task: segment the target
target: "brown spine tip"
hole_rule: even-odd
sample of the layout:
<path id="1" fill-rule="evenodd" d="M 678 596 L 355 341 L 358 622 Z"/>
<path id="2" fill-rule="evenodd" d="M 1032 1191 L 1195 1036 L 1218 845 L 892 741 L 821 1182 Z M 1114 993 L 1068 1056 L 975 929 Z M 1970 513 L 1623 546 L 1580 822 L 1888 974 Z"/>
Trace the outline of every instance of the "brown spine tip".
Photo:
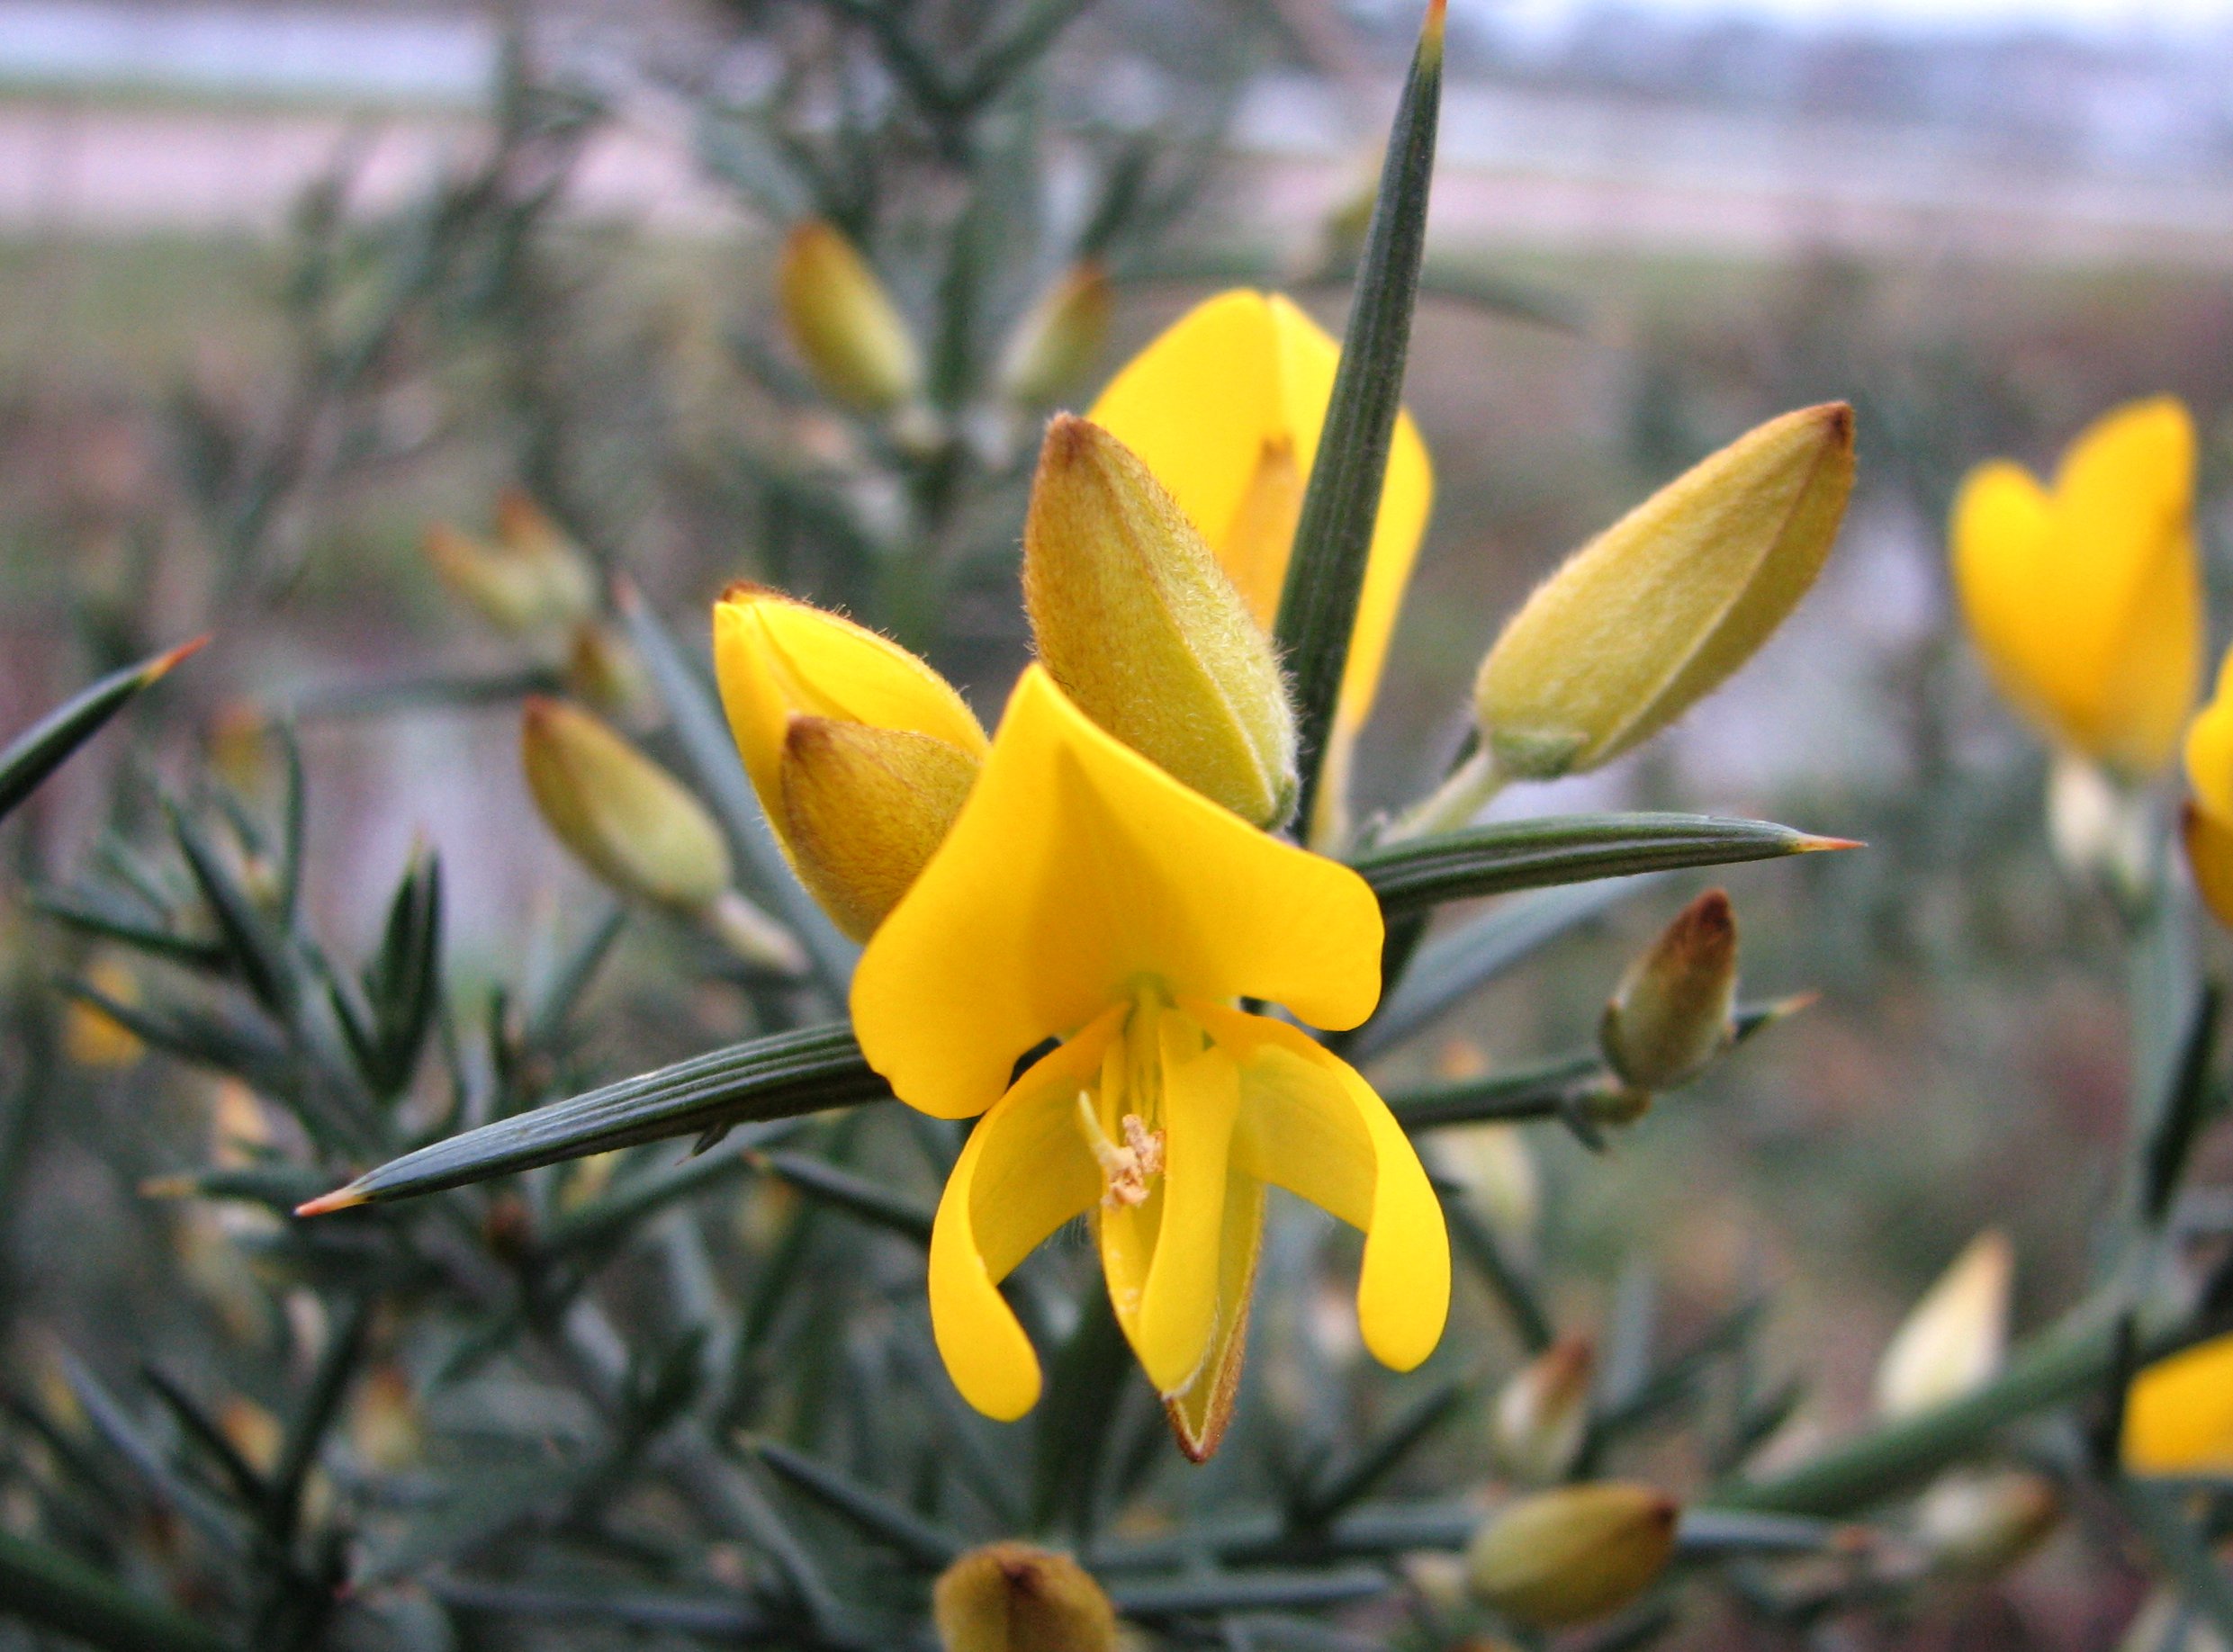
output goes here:
<path id="1" fill-rule="evenodd" d="M 311 1217 L 362 1206 L 370 1202 L 369 1196 L 352 1184 L 296 1206 L 293 1214 L 298 1217 Z"/>
<path id="2" fill-rule="evenodd" d="M 1438 63 L 1443 47 L 1446 19 L 1446 0 L 1429 0 L 1420 38 L 1420 51 L 1422 58 Z"/>
<path id="3" fill-rule="evenodd" d="M 142 673 L 143 685 L 151 685 L 166 675 L 179 663 L 205 647 L 212 639 L 213 633 L 204 633 L 158 656 L 145 668 Z"/>
<path id="4" fill-rule="evenodd" d="M 1799 838 L 1793 846 L 1792 852 L 1800 853 L 1832 852 L 1868 848 L 1865 840 L 1807 834 Z"/>

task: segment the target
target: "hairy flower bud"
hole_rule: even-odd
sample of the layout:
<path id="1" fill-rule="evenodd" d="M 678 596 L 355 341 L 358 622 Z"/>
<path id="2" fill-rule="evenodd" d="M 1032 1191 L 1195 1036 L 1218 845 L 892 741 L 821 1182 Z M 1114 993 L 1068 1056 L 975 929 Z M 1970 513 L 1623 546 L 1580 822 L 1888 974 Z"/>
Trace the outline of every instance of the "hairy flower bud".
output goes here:
<path id="1" fill-rule="evenodd" d="M 1117 1619 L 1108 1598 L 1091 1576 L 1070 1557 L 1019 1542 L 999 1542 L 978 1548 L 962 1556 L 940 1576 L 933 1590 L 933 1612 L 944 1652 L 1114 1652 L 1119 1645 Z"/>
<path id="2" fill-rule="evenodd" d="M 764 811 L 800 880 L 843 931 L 864 940 L 898 901 L 942 841 L 970 788 L 988 745 L 982 729 L 959 694 L 925 663 L 895 643 L 843 618 L 759 587 L 737 586 L 715 606 L 714 633 L 716 672 L 731 729 Z"/>
<path id="3" fill-rule="evenodd" d="M 533 500 L 518 489 L 507 489 L 498 498 L 496 538 L 491 542 L 472 537 L 446 524 L 434 524 L 426 532 L 423 547 L 440 577 L 493 624 L 506 631 L 522 633 L 554 630 L 584 621 L 595 608 L 595 586 L 590 568 L 581 551 Z"/>
<path id="4" fill-rule="evenodd" d="M 1131 452 L 1105 430 L 1084 419 L 1060 415 L 1049 426 L 1025 524 L 1023 586 L 1037 647 L 1050 674 L 1094 722 L 1189 786 L 1259 826 L 1275 825 L 1290 812 L 1298 784 L 1293 717 L 1271 645 L 1208 545 L 1162 484 Z"/>
<path id="5" fill-rule="evenodd" d="M 1938 1567 L 1949 1571 L 1991 1576 L 2024 1559 L 2051 1533 L 2062 1514 L 2063 1500 L 2057 1486 L 2040 1474 L 2012 1469 L 1985 1472 L 1958 1470 L 1939 1478 L 1916 1506 L 1914 1527 L 1916 1539 Z"/>
<path id="6" fill-rule="evenodd" d="M 1113 304 L 1112 287 L 1103 264 L 1090 258 L 1072 266 L 1046 291 L 1022 319 L 1005 345 L 999 373 L 1001 390 L 1009 401 L 1022 408 L 1039 408 L 1056 402 L 1087 376 L 1106 343 Z"/>
<path id="7" fill-rule="evenodd" d="M 1518 1623 L 1535 1628 L 1555 1629 L 1597 1618 L 1625 1606 L 1659 1577 L 1671 1555 L 1679 1510 L 1674 1502 L 1651 1487 L 1629 1483 L 1598 1482 L 1543 1492 L 1499 1510 L 1477 1531 L 1467 1549 L 1468 1581 L 1478 1600 Z"/>
<path id="8" fill-rule="evenodd" d="M 1660 731 L 1747 660 L 1809 589 L 1835 537 L 1853 478 L 1853 419 L 1850 406 L 1835 403 L 1797 410 L 1765 423 L 1662 489 L 1561 565 L 1508 624 L 1480 669 L 1475 705 L 1485 749 L 1498 773 L 1508 778 L 1544 779 L 1598 767 Z"/>
<path id="9" fill-rule="evenodd" d="M 1560 1338 L 1510 1378 L 1499 1394 L 1491 1417 L 1491 1446 L 1499 1468 L 1513 1478 L 1530 1485 L 1550 1485 L 1564 1477 L 1578 1459 L 1589 1428 L 1590 1391 L 1596 1366 L 1594 1343 L 1586 1336 L 1573 1335 Z"/>
<path id="10" fill-rule="evenodd" d="M 1999 1369 L 2005 1349 L 2014 1256 L 2006 1236 L 1994 1228 L 1980 1233 L 1916 1305 L 1888 1344 L 1877 1369 L 1875 1386 L 1877 1408 L 1886 1416 L 1907 1415 L 1950 1400 L 1988 1380 Z"/>
<path id="11" fill-rule="evenodd" d="M 834 400 L 867 412 L 888 411 L 920 396 L 924 377 L 921 355 L 913 333 L 870 267 L 843 234 L 826 221 L 810 219 L 795 226 L 785 239 L 779 274 L 782 311 L 792 343 L 824 391 Z"/>
<path id="12" fill-rule="evenodd" d="M 1738 964 L 1737 929 L 1727 893 L 1712 888 L 1688 904 L 1625 974 L 1600 1021 L 1600 1045 L 1609 1065 L 1626 1085 L 1647 1093 L 1675 1088 L 1696 1077 L 1727 1044 L 1732 1031 Z"/>

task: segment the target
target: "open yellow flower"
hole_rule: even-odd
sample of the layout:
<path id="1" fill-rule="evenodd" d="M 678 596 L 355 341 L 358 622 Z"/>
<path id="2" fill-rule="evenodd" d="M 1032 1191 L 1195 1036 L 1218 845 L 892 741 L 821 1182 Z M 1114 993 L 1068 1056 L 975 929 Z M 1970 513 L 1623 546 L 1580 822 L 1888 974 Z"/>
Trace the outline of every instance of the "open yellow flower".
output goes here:
<path id="1" fill-rule="evenodd" d="M 1302 500 L 1326 417 L 1339 355 L 1337 342 L 1284 295 L 1237 289 L 1205 301 L 1164 332 L 1120 372 L 1087 415 L 1141 457 L 1209 542 L 1259 623 L 1268 630 L 1275 618 Z M 1432 502 L 1432 470 L 1425 445 L 1407 411 L 1396 426 L 1327 759 L 1336 782 L 1370 710 Z"/>
<path id="2" fill-rule="evenodd" d="M 2202 643 L 2201 589 L 2192 522 L 2195 439 L 2188 412 L 2175 399 L 2159 398 L 2120 407 L 2088 427 L 2067 449 L 2049 489 L 2012 462 L 1993 461 L 1970 472 L 1954 502 L 1950 536 L 1955 581 L 1967 624 L 2000 692 L 2058 744 L 2135 781 L 2155 774 L 2172 754 L 2194 699 Z"/>
<path id="3" fill-rule="evenodd" d="M 1278 1002 L 1309 1023 L 1339 1030 L 1361 1023 L 1378 1000 L 1382 921 L 1371 890 L 1352 870 L 1262 833 L 1183 786 L 1097 727 L 1035 666 L 1020 680 L 976 785 L 943 846 L 868 945 L 851 988 L 852 1019 L 866 1056 L 905 1101 L 940 1118 L 987 1114 L 972 1134 L 941 1199 L 930 1258 L 930 1302 L 939 1350 L 962 1394 L 983 1413 L 1010 1420 L 1031 1407 L 1041 1386 L 1037 1356 L 996 1286 L 1040 1243 L 1074 1217 L 1092 1213 L 1114 1314 L 1195 1455 L 1212 1448 L 1238 1348 L 1266 1183 L 1286 1188 L 1366 1233 L 1358 1303 L 1364 1342 L 1385 1364 L 1409 1370 L 1433 1351 L 1446 1315 L 1450 1262 L 1440 1207 L 1413 1150 L 1385 1105 L 1355 1072 L 1295 1027 L 1230 1008 L 1241 997 Z M 1010 1085 L 1015 1061 L 1049 1037 L 1065 1040 Z"/>
<path id="4" fill-rule="evenodd" d="M 2124 1428 L 2123 1456 L 2127 1469 L 2142 1475 L 2233 1475 L 2233 1335 L 2220 1335 L 2155 1363 L 2138 1374 L 2129 1389 Z"/>

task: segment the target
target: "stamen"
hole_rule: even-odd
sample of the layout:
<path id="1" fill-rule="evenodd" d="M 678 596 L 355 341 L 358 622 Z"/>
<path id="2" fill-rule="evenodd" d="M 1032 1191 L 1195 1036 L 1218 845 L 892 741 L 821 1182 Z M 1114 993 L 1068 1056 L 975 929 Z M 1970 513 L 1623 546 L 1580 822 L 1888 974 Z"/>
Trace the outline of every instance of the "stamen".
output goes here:
<path id="1" fill-rule="evenodd" d="M 1161 1173 L 1164 1166 L 1164 1138 L 1160 1132 L 1150 1130 L 1138 1115 L 1125 1114 L 1120 1124 L 1126 1144 L 1119 1146 L 1103 1130 L 1089 1093 L 1080 1091 L 1077 1097 L 1078 1111 L 1085 1137 L 1103 1174 L 1104 1189 L 1102 1203 L 1108 1208 L 1136 1206 L 1145 1201 L 1149 1192 L 1149 1178 Z"/>

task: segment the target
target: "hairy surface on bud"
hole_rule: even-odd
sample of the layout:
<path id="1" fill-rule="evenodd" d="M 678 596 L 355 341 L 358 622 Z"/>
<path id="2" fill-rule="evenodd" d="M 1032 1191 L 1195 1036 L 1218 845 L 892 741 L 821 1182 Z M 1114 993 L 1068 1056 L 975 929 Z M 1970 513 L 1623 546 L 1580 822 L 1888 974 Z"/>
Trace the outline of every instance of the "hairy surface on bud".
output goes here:
<path id="1" fill-rule="evenodd" d="M 1466 1554 L 1469 1583 L 1478 1599 L 1521 1625 L 1554 1630 L 1602 1616 L 1630 1603 L 1661 1575 L 1672 1553 L 1679 1510 L 1674 1502 L 1651 1487 L 1628 1483 L 1600 1482 L 1546 1491 L 1509 1505 L 1490 1516 L 1472 1540 Z"/>
<path id="2" fill-rule="evenodd" d="M 493 624 L 514 633 L 555 630 L 584 620 L 595 609 L 594 577 L 581 552 L 526 493 L 509 488 L 498 496 L 496 537 L 493 542 L 473 538 L 446 524 L 435 524 L 425 532 L 424 550 L 441 578 Z"/>
<path id="3" fill-rule="evenodd" d="M 1092 1576 L 1070 1557 L 1019 1542 L 1000 1542 L 977 1549 L 960 1558 L 940 1576 L 933 1589 L 933 1612 L 944 1652 L 1114 1652 L 1119 1644 L 1117 1618 L 1108 1598 Z"/>
<path id="4" fill-rule="evenodd" d="M 1113 289 L 1103 265 L 1090 258 L 1069 268 L 1037 301 L 1022 319 L 1005 346 L 1000 371 L 1001 388 L 1007 399 L 1022 408 L 1044 407 L 1059 400 L 1090 374 L 1106 343 L 1113 306 Z"/>
<path id="5" fill-rule="evenodd" d="M 1578 1459 L 1589 1429 L 1590 1391 L 1596 1368 L 1595 1345 L 1587 1336 L 1571 1335 L 1560 1338 L 1508 1380 L 1499 1394 L 1492 1416 L 1492 1446 L 1499 1468 L 1509 1477 L 1531 1485 L 1549 1485 L 1564 1477 Z"/>
<path id="6" fill-rule="evenodd" d="M 1475 690 L 1479 724 L 1499 772 L 1512 778 L 1546 779 L 1598 767 L 1660 731 L 1747 660 L 1810 588 L 1840 526 L 1853 476 L 1853 419 L 1850 406 L 1833 403 L 1795 411 L 1762 425 L 1665 487 L 1562 564 L 1508 623 L 1481 666 Z"/>
<path id="7" fill-rule="evenodd" d="M 539 810 L 554 834 L 598 878 L 622 893 L 691 913 L 705 909 L 727 891 L 730 880 L 729 857 L 719 830 L 694 795 L 590 713 L 539 696 L 527 702 L 523 723 L 522 756 L 528 785 Z"/>
<path id="8" fill-rule="evenodd" d="M 919 396 L 923 382 L 923 361 L 914 337 L 878 279 L 851 241 L 828 222 L 813 219 L 796 225 L 784 241 L 779 274 L 782 312 L 793 345 L 823 389 L 836 400 L 870 413 L 889 410 Z"/>
<path id="9" fill-rule="evenodd" d="M 1271 645 L 1201 534 L 1143 462 L 1107 431 L 1084 419 L 1059 415 L 1049 426 L 1034 483 L 1024 533 L 1023 588 L 1038 650 L 1050 674 L 1094 722 L 1189 786 L 1259 826 L 1284 820 L 1298 787 L 1293 717 Z"/>
<path id="10" fill-rule="evenodd" d="M 901 898 L 938 848 L 968 795 L 978 768 L 974 757 L 926 734 L 796 714 L 789 723 L 780 778 L 784 835 L 801 878 L 843 932 L 864 941 Z"/>
<path id="11" fill-rule="evenodd" d="M 1738 937 L 1732 906 L 1725 891 L 1712 888 L 1693 900 L 1628 968 L 1606 1009 L 1600 1023 L 1600 1044 L 1608 1064 L 1625 1084 L 1648 1093 L 1674 1088 L 1697 1076 L 1725 1046 L 1731 1035 L 1737 980 Z"/>
<path id="12" fill-rule="evenodd" d="M 1914 1534 L 1935 1565 L 1948 1570 L 1976 1574 L 1995 1574 L 2024 1559 L 2051 1534 L 2062 1513 L 2063 1499 L 2055 1483 L 2036 1472 L 2012 1470 L 1954 1472 L 1940 1477 L 1917 1504 Z"/>
<path id="13" fill-rule="evenodd" d="M 1944 1403 L 1983 1384 L 1998 1371 L 2004 1353 L 2013 1264 L 2012 1250 L 2005 1235 L 1994 1228 L 1981 1232 L 1917 1304 L 1892 1339 L 1877 1368 L 1875 1388 L 1878 1411 L 1888 1417 L 1909 1414 Z"/>

